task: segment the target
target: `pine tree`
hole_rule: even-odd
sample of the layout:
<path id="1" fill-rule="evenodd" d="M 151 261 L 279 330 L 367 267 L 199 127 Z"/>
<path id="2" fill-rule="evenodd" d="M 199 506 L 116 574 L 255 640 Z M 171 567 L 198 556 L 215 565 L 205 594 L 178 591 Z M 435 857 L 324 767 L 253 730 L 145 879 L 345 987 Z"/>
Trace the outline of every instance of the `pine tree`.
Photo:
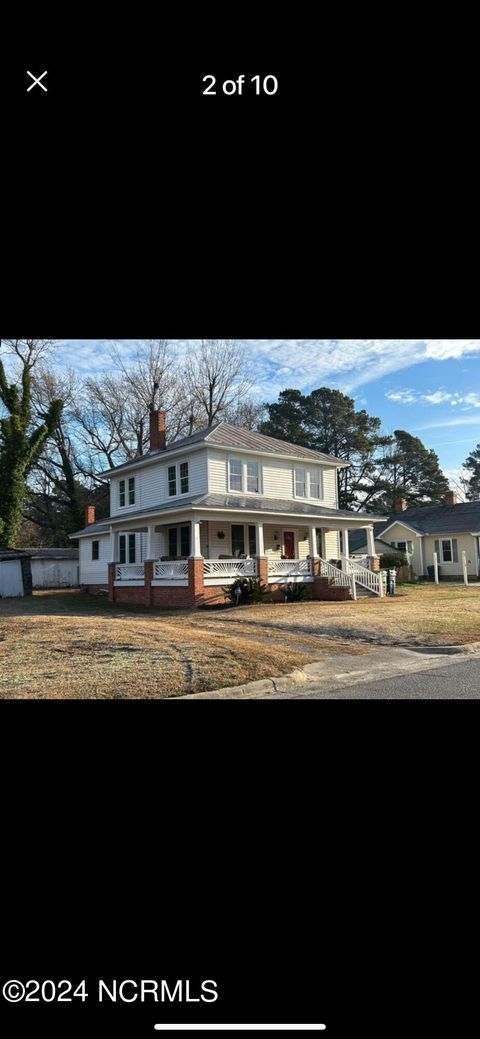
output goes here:
<path id="1" fill-rule="evenodd" d="M 4 546 L 13 546 L 22 522 L 26 490 L 26 477 L 40 456 L 46 442 L 59 424 L 63 405 L 61 400 L 54 400 L 45 413 L 41 415 L 42 423 L 35 428 L 31 429 L 31 371 L 35 361 L 35 344 L 40 341 L 27 340 L 25 353 L 15 351 L 22 362 L 20 382 L 8 384 L 3 364 L 0 359 L 0 399 L 8 415 L 0 419 L 0 519 L 3 523 L 2 539 Z"/>
<path id="2" fill-rule="evenodd" d="M 469 501 L 474 501 L 480 499 L 480 443 L 478 443 L 475 449 L 468 456 L 464 464 L 464 468 L 468 474 L 468 482 L 466 490 L 466 496 Z"/>
<path id="3" fill-rule="evenodd" d="M 438 457 L 434 450 L 426 448 L 420 439 L 403 430 L 395 430 L 394 441 L 390 455 L 386 459 L 388 474 L 385 487 L 375 506 L 380 510 L 392 511 L 397 498 L 404 497 L 409 505 L 428 505 L 442 504 L 445 495 L 449 489 L 448 481 L 440 467 Z"/>

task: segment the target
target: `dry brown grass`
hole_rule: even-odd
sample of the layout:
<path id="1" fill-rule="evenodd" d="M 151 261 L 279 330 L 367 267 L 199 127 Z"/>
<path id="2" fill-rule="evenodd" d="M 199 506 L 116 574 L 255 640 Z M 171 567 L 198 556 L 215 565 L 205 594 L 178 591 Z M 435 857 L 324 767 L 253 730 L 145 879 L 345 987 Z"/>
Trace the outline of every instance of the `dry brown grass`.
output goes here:
<path id="1" fill-rule="evenodd" d="M 170 697 L 284 674 L 308 661 L 321 659 L 324 654 L 335 652 L 358 654 L 367 652 L 367 643 L 414 645 L 460 644 L 480 639 L 480 586 L 428 585 L 400 587 L 397 597 L 382 600 L 366 598 L 344 603 L 324 602 L 286 605 L 245 607 L 222 612 L 149 610 L 139 607 L 113 606 L 103 599 L 77 592 L 37 592 L 30 598 L 0 601 L 0 698 L 119 698 Z"/>
<path id="2" fill-rule="evenodd" d="M 7 698 L 124 698 L 169 697 L 282 674 L 337 647 L 338 642 L 320 641 L 315 633 L 273 632 L 270 627 L 257 622 L 253 628 L 227 622 L 234 612 L 215 614 L 197 611 L 161 611 L 113 606 L 103 599 L 72 591 L 63 593 L 37 592 L 30 598 L 0 601 L 0 697 Z"/>

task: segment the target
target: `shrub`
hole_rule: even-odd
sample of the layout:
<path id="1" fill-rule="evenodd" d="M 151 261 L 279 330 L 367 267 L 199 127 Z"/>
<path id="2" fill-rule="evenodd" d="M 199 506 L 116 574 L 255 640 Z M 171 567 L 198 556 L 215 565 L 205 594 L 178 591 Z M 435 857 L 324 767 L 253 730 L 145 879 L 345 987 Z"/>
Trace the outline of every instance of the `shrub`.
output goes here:
<path id="1" fill-rule="evenodd" d="M 309 600 L 312 598 L 312 590 L 311 586 L 304 583 L 288 583 L 284 585 L 285 602 L 297 602 Z"/>
<path id="2" fill-rule="evenodd" d="M 236 589 L 240 589 L 240 594 L 237 599 L 240 605 L 245 604 L 263 602 L 270 593 L 266 585 L 262 584 L 258 577 L 252 577 L 250 578 L 239 578 L 235 580 L 233 584 L 223 589 L 225 595 L 233 604 L 237 605 L 237 600 Z"/>
<path id="3" fill-rule="evenodd" d="M 380 569 L 396 569 L 407 563 L 407 558 L 404 552 L 393 550 L 391 552 L 387 552 L 381 555 L 380 560 Z"/>

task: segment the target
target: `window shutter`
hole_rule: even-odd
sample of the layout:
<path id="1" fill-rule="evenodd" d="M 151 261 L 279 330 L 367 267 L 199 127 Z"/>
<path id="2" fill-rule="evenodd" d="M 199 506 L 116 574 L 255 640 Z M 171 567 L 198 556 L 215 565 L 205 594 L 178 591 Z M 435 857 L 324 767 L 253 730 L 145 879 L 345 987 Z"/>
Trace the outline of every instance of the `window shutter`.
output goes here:
<path id="1" fill-rule="evenodd" d="M 435 540 L 434 545 L 434 550 L 437 554 L 437 561 L 440 562 L 440 555 L 439 544 L 439 540 Z"/>
<path id="2" fill-rule="evenodd" d="M 452 539 L 452 550 L 453 562 L 458 562 L 458 546 L 457 539 Z"/>

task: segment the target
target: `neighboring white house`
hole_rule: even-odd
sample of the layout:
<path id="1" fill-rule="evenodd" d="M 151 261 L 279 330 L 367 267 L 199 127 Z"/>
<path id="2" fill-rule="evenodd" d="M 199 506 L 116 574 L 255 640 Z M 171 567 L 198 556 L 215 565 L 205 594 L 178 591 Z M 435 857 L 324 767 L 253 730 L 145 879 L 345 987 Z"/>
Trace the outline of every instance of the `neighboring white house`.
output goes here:
<path id="1" fill-rule="evenodd" d="M 438 559 L 440 580 L 462 580 L 462 551 L 466 553 L 467 572 L 470 580 L 480 578 L 480 501 L 458 504 L 455 492 L 449 491 L 445 497 L 444 505 L 408 507 L 406 499 L 400 497 L 396 502 L 394 511 L 384 523 L 374 522 L 375 545 L 382 553 L 393 547 L 405 553 L 408 563 L 412 565 L 414 574 L 419 577 L 427 576 L 428 567 L 433 567 L 435 551 Z M 351 553 L 360 556 L 367 550 L 366 540 L 360 532 L 351 535 Z"/>
<path id="2" fill-rule="evenodd" d="M 345 577 L 335 577 L 333 570 L 344 575 L 349 568 L 348 530 L 363 527 L 375 574 L 373 522 L 381 517 L 338 509 L 337 470 L 349 464 L 337 458 L 221 422 L 181 440 L 166 444 L 165 413 L 152 411 L 150 419 L 150 453 L 102 474 L 110 479 L 110 517 L 96 523 L 93 507 L 89 507 L 86 527 L 70 536 L 79 539 L 80 559 L 80 584 L 91 589 L 109 586 L 109 563 L 116 562 L 114 586 L 125 589 L 144 586 L 145 563 L 154 562 L 153 584 L 178 587 L 189 584 L 187 560 L 203 560 L 204 583 L 224 583 L 238 575 L 257 573 L 256 558 L 267 559 L 269 579 L 313 580 L 312 560 L 320 559 L 331 566 L 330 578 L 346 585 Z M 371 576 L 371 591 L 378 578 Z"/>

